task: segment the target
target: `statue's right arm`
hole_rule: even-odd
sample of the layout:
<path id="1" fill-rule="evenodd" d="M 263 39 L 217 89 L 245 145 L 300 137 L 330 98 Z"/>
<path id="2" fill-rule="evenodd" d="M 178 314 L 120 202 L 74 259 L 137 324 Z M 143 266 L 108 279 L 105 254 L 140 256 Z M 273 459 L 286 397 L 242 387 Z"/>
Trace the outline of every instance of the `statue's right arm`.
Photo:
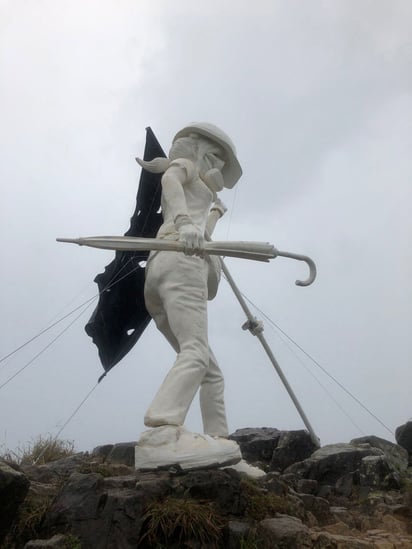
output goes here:
<path id="1" fill-rule="evenodd" d="M 194 225 L 187 207 L 183 186 L 187 182 L 188 174 L 184 166 L 180 166 L 176 162 L 167 169 L 162 178 L 162 190 L 163 198 L 167 204 L 168 209 L 172 216 L 177 230 L 179 234 L 179 240 L 185 245 L 184 253 L 190 255 L 197 254 L 201 255 L 204 247 L 204 237 L 200 230 Z"/>

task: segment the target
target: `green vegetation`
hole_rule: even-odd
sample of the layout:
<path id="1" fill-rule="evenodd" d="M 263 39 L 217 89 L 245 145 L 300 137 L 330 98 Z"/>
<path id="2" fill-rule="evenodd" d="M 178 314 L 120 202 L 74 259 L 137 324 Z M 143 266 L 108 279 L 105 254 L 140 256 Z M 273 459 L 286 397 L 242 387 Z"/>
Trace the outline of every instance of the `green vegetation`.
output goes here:
<path id="1" fill-rule="evenodd" d="M 210 502 L 190 499 L 181 499 L 170 497 L 160 502 L 155 502 L 149 505 L 144 516 L 146 528 L 145 534 L 141 538 L 140 545 L 159 548 L 164 547 L 191 547 L 196 546 L 212 548 L 219 546 L 221 532 L 224 522 Z"/>

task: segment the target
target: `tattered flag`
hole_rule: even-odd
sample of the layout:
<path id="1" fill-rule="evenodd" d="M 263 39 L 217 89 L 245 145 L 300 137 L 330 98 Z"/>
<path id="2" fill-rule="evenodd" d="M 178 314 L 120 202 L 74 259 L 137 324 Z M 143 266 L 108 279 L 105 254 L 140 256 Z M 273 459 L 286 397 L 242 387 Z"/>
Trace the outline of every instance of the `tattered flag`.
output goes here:
<path id="1" fill-rule="evenodd" d="M 92 338 L 98 349 L 100 359 L 106 373 L 114 366 L 131 350 L 149 323 L 151 318 L 145 307 L 144 296 L 145 263 L 149 255 L 148 251 L 129 252 L 117 251 L 114 260 L 106 267 L 104 272 L 96 276 L 95 281 L 98 285 L 99 291 L 99 300 L 97 306 L 85 328 L 88 335 Z M 142 170 L 140 178 L 135 210 L 131 219 L 130 227 L 124 236 L 133 236 L 154 238 L 163 220 L 160 209 L 161 191 L 161 175 Z M 144 160 L 149 161 L 157 157 L 166 157 L 151 128 L 147 128 Z"/>

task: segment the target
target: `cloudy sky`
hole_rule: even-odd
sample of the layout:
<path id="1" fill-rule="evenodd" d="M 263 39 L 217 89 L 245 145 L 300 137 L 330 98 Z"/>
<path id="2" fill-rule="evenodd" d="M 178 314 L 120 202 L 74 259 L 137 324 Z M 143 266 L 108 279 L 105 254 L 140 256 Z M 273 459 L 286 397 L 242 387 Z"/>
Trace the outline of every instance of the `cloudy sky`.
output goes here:
<path id="1" fill-rule="evenodd" d="M 412 53 L 412 4 L 407 0 L 256 0 L 210 0 L 206 3 L 181 0 L 0 0 L 0 180 L 2 192 L 0 226 L 2 247 L 0 356 L 8 353 L 93 296 L 97 289 L 92 279 L 112 258 L 111 252 L 56 243 L 54 238 L 124 233 L 133 211 L 139 173 L 134 157 L 143 153 L 146 126 L 151 126 L 166 150 L 175 132 L 191 121 L 208 121 L 223 127 L 234 140 L 244 174 L 234 191 L 225 191 L 222 197 L 229 210 L 216 230 L 215 239 L 271 241 L 279 249 L 308 254 L 317 262 L 318 277 L 313 287 L 299 288 L 293 280 L 307 276 L 305 265 L 280 258 L 266 265 L 233 259 L 226 262 L 243 293 L 391 430 L 411 417 L 412 301 L 411 203 Z M 52 342 L 82 309 L 0 364 L 0 386 L 28 364 L 26 368 L 0 389 L 0 447 L 16 448 L 39 435 L 56 434 L 96 383 L 102 370 L 95 347 L 82 329 L 94 307 L 95 301 L 62 335 Z M 245 318 L 225 280 L 216 299 L 210 305 L 210 340 L 224 372 L 230 430 L 257 425 L 297 430 L 304 425 L 255 337 L 241 330 Z M 143 415 L 175 356 L 151 324 L 131 353 L 100 383 L 60 435 L 87 451 L 98 444 L 134 440 L 144 430 Z M 372 433 L 393 440 L 389 432 L 266 321 L 265 335 L 323 444 Z M 188 428 L 202 430 L 196 400 L 187 419 Z"/>

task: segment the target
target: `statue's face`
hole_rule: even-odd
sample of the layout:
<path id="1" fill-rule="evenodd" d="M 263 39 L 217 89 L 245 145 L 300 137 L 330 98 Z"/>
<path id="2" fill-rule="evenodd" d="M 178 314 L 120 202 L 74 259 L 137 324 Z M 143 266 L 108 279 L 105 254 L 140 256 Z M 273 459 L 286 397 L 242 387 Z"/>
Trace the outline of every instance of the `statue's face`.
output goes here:
<path id="1" fill-rule="evenodd" d="M 222 170 L 225 164 L 224 157 L 224 150 L 218 145 L 213 143 L 208 140 L 203 140 L 199 147 L 198 156 L 198 163 L 200 176 L 213 193 L 219 192 L 223 189 L 224 185 Z"/>

